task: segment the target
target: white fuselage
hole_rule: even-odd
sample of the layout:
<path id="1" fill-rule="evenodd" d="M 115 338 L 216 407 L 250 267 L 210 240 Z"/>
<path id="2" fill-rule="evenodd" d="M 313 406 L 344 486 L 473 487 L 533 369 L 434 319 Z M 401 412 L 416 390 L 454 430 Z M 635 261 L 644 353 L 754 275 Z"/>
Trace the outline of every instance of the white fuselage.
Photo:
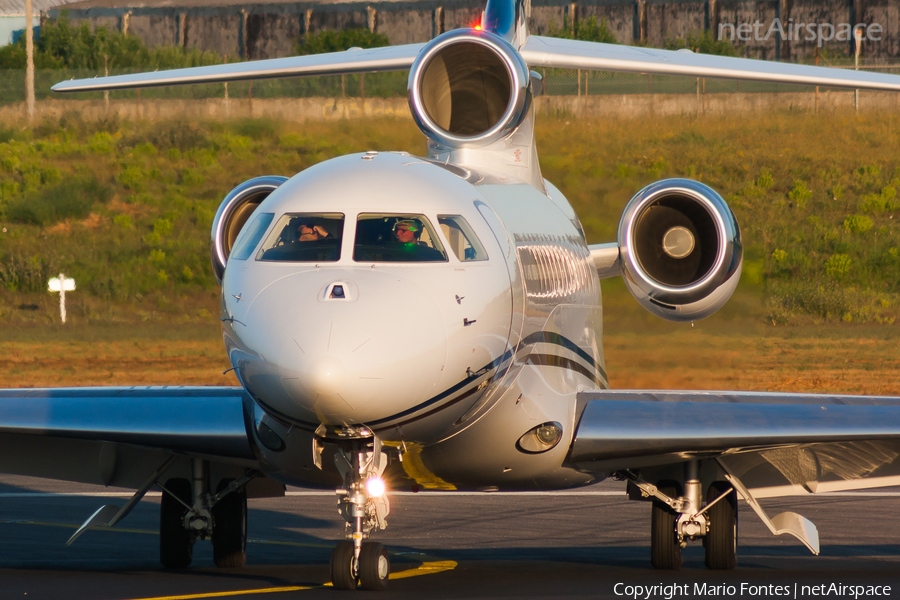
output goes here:
<path id="1" fill-rule="evenodd" d="M 577 485 L 591 478 L 561 467 L 575 428 L 575 393 L 580 390 L 607 386 L 600 340 L 601 325 L 600 288 L 576 215 L 558 190 L 548 185 L 548 193 L 500 174 L 471 172 L 400 153 L 370 153 L 336 158 L 299 173 L 266 198 L 254 214 L 272 213 L 272 228 L 282 215 L 329 213 L 343 219 L 339 258 L 325 262 L 263 260 L 261 250 L 242 260 L 229 259 L 223 282 L 223 319 L 227 351 L 241 381 L 258 403 L 256 420 L 287 441 L 287 451 L 261 453 L 285 481 L 324 481 L 330 465 L 327 459 L 321 474 L 309 466 L 312 431 L 326 438 L 363 426 L 410 457 L 403 466 L 405 476 L 420 483 L 472 487 L 530 487 L 536 485 Z M 444 249 L 460 243 L 436 225 L 462 216 L 484 248 L 479 260 L 465 260 L 462 254 L 446 250 L 446 260 L 433 262 L 381 262 L 361 256 L 356 226 L 371 215 L 418 215 L 432 223 Z M 517 439 L 531 428 L 547 421 L 561 424 L 564 439 L 550 452 L 527 455 L 516 448 Z M 343 294 L 334 298 L 335 285 Z"/>

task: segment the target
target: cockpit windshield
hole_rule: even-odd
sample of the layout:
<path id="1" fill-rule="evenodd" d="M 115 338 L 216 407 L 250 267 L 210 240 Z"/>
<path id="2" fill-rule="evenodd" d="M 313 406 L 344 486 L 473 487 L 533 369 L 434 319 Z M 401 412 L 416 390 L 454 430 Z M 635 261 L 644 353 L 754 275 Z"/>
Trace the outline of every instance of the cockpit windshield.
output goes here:
<path id="1" fill-rule="evenodd" d="M 422 214 L 360 214 L 358 218 L 353 258 L 356 262 L 447 262 L 447 256 L 429 220 Z"/>
<path id="2" fill-rule="evenodd" d="M 344 216 L 340 213 L 296 213 L 283 215 L 279 220 L 260 250 L 257 259 L 267 261 L 312 262 L 337 262 L 340 258 Z"/>

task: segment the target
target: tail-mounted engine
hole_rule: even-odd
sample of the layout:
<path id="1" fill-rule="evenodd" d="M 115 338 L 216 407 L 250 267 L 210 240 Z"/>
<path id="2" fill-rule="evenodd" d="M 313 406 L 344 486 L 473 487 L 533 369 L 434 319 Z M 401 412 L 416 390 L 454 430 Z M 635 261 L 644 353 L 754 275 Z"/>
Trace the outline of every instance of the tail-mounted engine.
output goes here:
<path id="1" fill-rule="evenodd" d="M 228 257 L 241 230 L 257 206 L 288 178 L 279 176 L 264 176 L 245 181 L 232 190 L 221 203 L 213 221 L 211 232 L 211 257 L 213 270 L 218 282 L 221 283 Z"/>
<path id="2" fill-rule="evenodd" d="M 717 310 L 730 298 L 738 283 L 742 266 L 742 248 L 738 224 L 732 212 L 718 193 L 702 183 L 685 179 L 669 179 L 652 184 L 638 193 L 625 208 L 618 231 L 619 258 L 623 278 L 634 297 L 651 313 L 671 321 L 690 321 L 708 316 Z"/>
<path id="3" fill-rule="evenodd" d="M 528 113 L 532 99 L 529 70 L 523 59 L 508 42 L 488 31 L 458 30 L 443 34 L 422 49 L 411 68 L 408 81 L 410 109 L 417 125 L 428 138 L 444 146 L 452 148 L 473 148 L 486 146 L 507 136 L 519 125 Z"/>

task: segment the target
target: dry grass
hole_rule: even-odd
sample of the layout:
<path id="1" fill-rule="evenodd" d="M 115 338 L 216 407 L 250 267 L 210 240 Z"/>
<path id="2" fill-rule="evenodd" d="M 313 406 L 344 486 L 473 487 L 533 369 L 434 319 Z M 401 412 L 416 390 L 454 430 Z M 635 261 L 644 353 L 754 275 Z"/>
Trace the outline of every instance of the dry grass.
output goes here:
<path id="1" fill-rule="evenodd" d="M 894 326 L 836 324 L 777 326 L 760 316 L 766 313 L 762 294 L 740 291 L 715 315 L 695 323 L 670 323 L 654 317 L 640 308 L 620 285 L 604 283 L 605 324 L 604 347 L 611 386 L 615 388 L 659 389 L 692 389 L 900 395 L 900 331 Z"/>
<path id="2" fill-rule="evenodd" d="M 624 299 L 614 298 L 606 320 L 605 353 L 612 387 L 620 388 L 667 389 L 716 389 L 900 395 L 900 333 L 892 327 L 865 326 L 777 327 L 760 325 L 757 319 L 726 313 L 694 324 L 670 324 L 645 315 L 637 305 L 626 306 Z M 222 374 L 229 367 L 216 324 L 177 330 L 148 325 L 95 330 L 84 328 L 67 330 L 57 325 L 22 329 L 0 343 L 0 350 L 5 358 L 0 367 L 3 387 L 47 387 L 97 385 L 237 385 L 234 373 Z"/>
<path id="3" fill-rule="evenodd" d="M 85 342 L 16 342 L 0 344 L 6 359 L 1 371 L 5 387 L 52 387 L 130 385 L 238 385 L 233 373 L 221 374 L 229 365 L 220 341 L 208 340 L 170 342 L 166 341 L 129 341 L 95 343 Z"/>
<path id="4" fill-rule="evenodd" d="M 183 324 L 167 327 L 152 324 L 92 326 L 35 325 L 18 328 L 7 328 L 0 349 L 5 359 L 0 366 L 3 387 L 39 387 L 133 385 L 237 385 L 234 373 L 221 374 L 230 367 L 224 351 L 218 325 L 214 320 L 204 325 Z"/>
<path id="5" fill-rule="evenodd" d="M 886 339 L 876 332 L 863 328 L 847 337 L 823 337 L 816 330 L 786 331 L 769 328 L 756 337 L 739 334 L 688 330 L 666 336 L 633 332 L 607 335 L 605 342 L 607 365 L 612 387 L 650 389 L 696 389 L 900 395 L 900 356 L 896 335 Z"/>

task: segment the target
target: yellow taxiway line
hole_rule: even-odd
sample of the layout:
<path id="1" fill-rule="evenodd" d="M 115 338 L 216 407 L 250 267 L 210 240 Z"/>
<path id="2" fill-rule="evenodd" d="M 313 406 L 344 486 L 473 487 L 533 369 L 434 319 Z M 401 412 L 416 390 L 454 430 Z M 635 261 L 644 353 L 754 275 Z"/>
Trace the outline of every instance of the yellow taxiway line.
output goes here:
<path id="1" fill-rule="evenodd" d="M 130 600 L 191 600 L 237 596 L 255 594 L 280 593 L 327 588 L 332 586 L 331 582 L 322 585 L 306 586 L 293 586 L 214 592 L 183 595 L 162 596 L 149 598 L 136 598 Z M 389 574 L 389 579 L 393 580 L 433 574 L 454 569 L 458 564 L 454 561 L 439 561 L 425 562 L 417 568 Z"/>
<path id="2" fill-rule="evenodd" d="M 142 598 L 136 598 L 130 600 L 190 600 L 260 594 L 281 593 L 325 588 L 332 586 L 331 582 L 319 585 L 305 586 L 291 586 L 203 593 Z M 458 563 L 449 559 L 445 561 L 425 561 L 418 568 L 391 573 L 388 578 L 393 580 L 434 574 L 455 569 Z M 78 526 L 73 524 L 23 520 L 3 520 L 0 524 L 15 524 L 56 527 L 74 529 Z M 330 548 L 332 545 L 269 540 L 258 540 L 248 539 L 248 543 L 309 547 Z M 97 528 L 93 531 L 102 531 L 126 533 L 133 533 L 157 535 L 158 531 L 136 529 L 102 528 Z"/>

